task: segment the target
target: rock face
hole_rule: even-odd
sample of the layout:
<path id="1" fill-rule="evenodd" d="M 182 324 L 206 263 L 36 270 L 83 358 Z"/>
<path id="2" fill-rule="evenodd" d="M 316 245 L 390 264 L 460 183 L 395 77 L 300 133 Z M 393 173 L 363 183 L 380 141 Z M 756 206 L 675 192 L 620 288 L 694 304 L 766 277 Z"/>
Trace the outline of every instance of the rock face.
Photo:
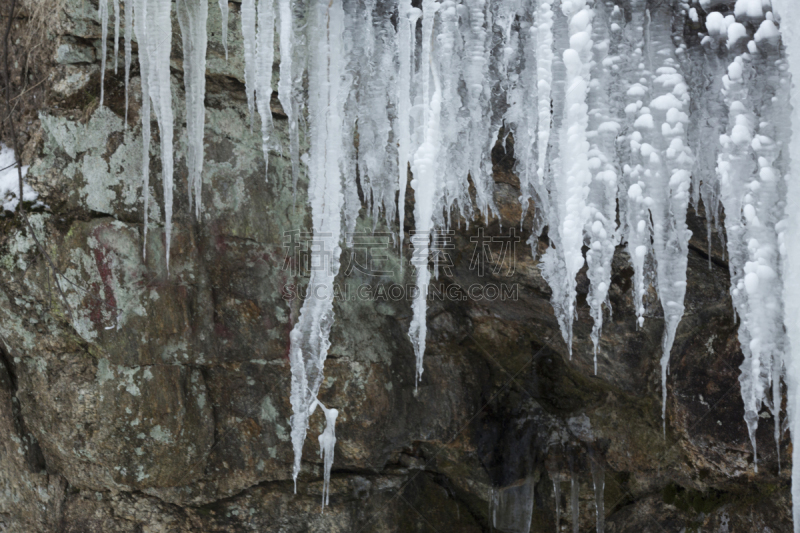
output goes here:
<path id="1" fill-rule="evenodd" d="M 106 72 L 106 107 L 98 108 L 100 28 L 93 2 L 25 0 L 18 9 L 12 32 L 12 88 L 18 95 L 37 82 L 14 113 L 29 181 L 46 207 L 31 208 L 27 224 L 9 214 L 0 223 L 0 530 L 17 532 L 340 531 L 492 531 L 521 531 L 528 503 L 520 494 L 533 494 L 531 531 L 571 531 L 570 479 L 577 483 L 580 531 L 594 530 L 598 483 L 607 532 L 652 531 L 790 531 L 789 436 L 782 431 L 780 450 L 774 450 L 774 421 L 765 407 L 758 431 L 758 472 L 747 436 L 738 379 L 741 359 L 722 244 L 715 234 L 709 245 L 703 209 L 690 212 L 691 245 L 685 315 L 672 353 L 666 431 L 662 432 L 659 363 L 663 316 L 654 288 L 647 293 L 645 326 L 636 328 L 627 255 L 618 249 L 610 295 L 613 313 L 606 321 L 594 374 L 585 270 L 580 273 L 574 356 L 570 359 L 548 299 L 550 293 L 529 247 L 531 214 L 515 235 L 521 242 L 501 261 L 502 239 L 519 221 L 519 182 L 513 173 L 513 140 L 495 149 L 495 194 L 501 218 L 459 227 L 445 238 L 448 246 L 434 288 L 446 296 L 430 301 L 428 346 L 423 377 L 415 389 L 414 353 L 407 334 L 411 314 L 409 300 L 393 296 L 390 288 L 413 282 L 409 248 L 384 247 L 373 258 L 380 273 L 365 271 L 365 249 L 355 240 L 350 268 L 343 268 L 338 280 L 341 290 L 320 399 L 340 411 L 329 507 L 321 513 L 322 469 L 317 442 L 324 418 L 313 416 L 295 495 L 291 481 L 289 333 L 299 311 L 305 273 L 288 246 L 310 228 L 302 177 L 294 197 L 288 160 L 275 152 L 265 170 L 257 126 L 251 129 L 244 92 L 238 4 L 231 3 L 229 61 L 225 62 L 215 1 L 210 7 L 203 213 L 198 221 L 188 207 L 180 50 L 173 50 L 173 108 L 176 113 L 176 210 L 170 270 L 166 272 L 158 142 L 151 145 L 149 238 L 143 255 L 140 110 L 141 96 L 135 50 L 126 127 L 122 69 Z M 276 145 L 287 146 L 286 118 L 274 100 Z M 413 199 L 408 196 L 405 231 L 413 228 Z M 365 233 L 374 227 L 365 209 L 358 228 Z M 544 234 L 534 252 L 549 245 Z"/>

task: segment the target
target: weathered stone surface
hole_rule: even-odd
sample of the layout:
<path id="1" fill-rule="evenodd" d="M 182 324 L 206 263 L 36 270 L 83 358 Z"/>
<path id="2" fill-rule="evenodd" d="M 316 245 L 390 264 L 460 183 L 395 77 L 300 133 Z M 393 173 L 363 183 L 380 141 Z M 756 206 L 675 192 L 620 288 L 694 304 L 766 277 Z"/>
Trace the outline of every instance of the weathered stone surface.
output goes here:
<path id="1" fill-rule="evenodd" d="M 623 248 L 618 249 L 610 293 L 613 314 L 606 319 L 594 376 L 586 275 L 580 273 L 574 356 L 570 359 L 548 300 L 550 291 L 528 246 L 533 209 L 522 223 L 513 271 L 489 267 L 482 277 L 470 266 L 476 237 L 503 234 L 520 223 L 519 183 L 513 172 L 513 139 L 494 150 L 498 218 L 458 228 L 453 237 L 452 270 L 442 272 L 434 287 L 460 296 L 430 302 L 428 347 L 422 381 L 415 387 L 414 355 L 407 334 L 411 313 L 408 301 L 386 298 L 338 300 L 320 400 L 340 410 L 330 505 L 320 514 L 322 466 L 316 442 L 324 421 L 312 417 L 296 496 L 291 481 L 288 337 L 302 302 L 284 299 L 287 284 L 302 290 L 304 278 L 285 268 L 284 232 L 310 228 L 302 176 L 295 200 L 289 169 L 285 118 L 275 104 L 275 151 L 264 169 L 257 118 L 253 133 L 242 88 L 243 68 L 237 4 L 231 3 L 228 62 L 221 48 L 217 2 L 211 2 L 202 217 L 196 221 L 187 204 L 181 55 L 173 50 L 173 105 L 176 115 L 175 225 L 169 273 L 165 267 L 161 180 L 157 138 L 151 145 L 149 226 L 145 254 L 141 173 L 140 86 L 135 56 L 126 128 L 122 75 L 106 72 L 106 107 L 99 108 L 98 21 L 93 3 L 63 0 L 42 44 L 49 55 L 45 76 L 55 91 L 36 103 L 34 119 L 21 128 L 29 181 L 47 207 L 29 215 L 30 229 L 15 217 L 0 218 L 0 515 L 4 531 L 122 532 L 255 531 L 491 531 L 491 491 L 532 480 L 536 491 L 532 531 L 553 531 L 556 521 L 552 478 L 561 478 L 560 526 L 569 528 L 568 494 L 571 471 L 580 486 L 580 531 L 594 529 L 593 463 L 605 468 L 606 531 L 789 531 L 789 437 L 782 432 L 779 468 L 771 418 L 764 414 L 758 432 L 759 468 L 756 474 L 742 413 L 737 372 L 741 359 L 728 289 L 728 271 L 719 241 L 713 238 L 709 257 L 704 211 L 689 215 L 693 236 L 685 316 L 672 353 L 666 432 L 661 421 L 659 365 L 663 315 L 654 289 L 645 296 L 646 324 L 637 330 L 631 302 L 631 271 Z M 339 274 L 341 287 L 403 285 L 413 280 L 406 246 L 404 269 L 394 248 L 384 265 L 391 275 Z M 517 286 L 509 298 L 459 298 L 471 285 Z M 92 47 L 85 61 L 58 60 L 58 47 L 69 42 Z M 27 0 L 17 32 L 35 23 L 38 2 Z M 406 232 L 413 221 L 413 198 L 409 195 Z M 543 235 L 533 247 L 540 253 L 550 244 Z M 358 229 L 369 232 L 373 223 L 363 215 Z"/>

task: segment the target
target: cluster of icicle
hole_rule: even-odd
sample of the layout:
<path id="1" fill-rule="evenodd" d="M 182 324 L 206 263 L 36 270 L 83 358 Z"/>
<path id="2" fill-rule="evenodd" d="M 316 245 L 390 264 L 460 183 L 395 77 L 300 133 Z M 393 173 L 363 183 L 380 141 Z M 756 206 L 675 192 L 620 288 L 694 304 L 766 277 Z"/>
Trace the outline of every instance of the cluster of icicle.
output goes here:
<path id="1" fill-rule="evenodd" d="M 448 226 L 453 215 L 469 220 L 494 212 L 491 151 L 496 141 L 513 137 L 523 212 L 535 205 L 533 241 L 546 225 L 551 245 L 541 257 L 541 269 L 552 289 L 552 303 L 566 343 L 571 349 L 576 300 L 576 273 L 587 264 L 595 366 L 616 246 L 625 244 L 634 272 L 634 299 L 639 326 L 644 322 L 646 280 L 654 278 L 665 321 L 661 363 L 664 400 L 670 351 L 684 310 L 688 248 L 687 208 L 703 200 L 711 228 L 723 206 L 734 303 L 744 357 L 741 378 L 746 420 L 754 450 L 759 411 L 766 404 L 775 416 L 775 439 L 780 439 L 781 376 L 788 385 L 790 428 L 799 431 L 800 323 L 800 181 L 783 179 L 791 174 L 786 139 L 800 152 L 800 115 L 789 120 L 790 72 L 800 78 L 800 38 L 792 34 L 792 23 L 800 25 L 800 7 L 787 0 L 736 0 L 733 12 L 724 16 L 733 0 L 653 2 L 630 0 L 627 14 L 611 0 L 422 0 L 420 9 L 407 0 L 242 0 L 241 17 L 248 109 L 260 116 L 262 144 L 266 165 L 270 153 L 272 77 L 276 37 L 281 55 L 277 95 L 288 121 L 293 182 L 300 175 L 300 124 L 310 146 L 306 159 L 313 232 L 326 243 L 318 248 L 331 268 L 313 271 L 309 283 L 329 290 L 310 290 L 291 335 L 293 478 L 297 479 L 309 416 L 319 404 L 329 425 L 319 440 L 325 453 L 326 490 L 333 451 L 335 412 L 317 401 L 334 315 L 331 288 L 339 269 L 343 235 L 354 229 L 360 206 L 358 183 L 373 221 L 381 217 L 403 237 L 406 185 L 410 168 L 414 194 L 416 278 L 418 289 L 409 333 L 417 358 L 417 380 L 422 376 L 426 337 L 426 294 L 431 275 L 427 263 L 431 232 Z M 135 31 L 142 84 L 143 183 L 146 233 L 151 109 L 160 130 L 168 266 L 172 217 L 173 119 L 170 82 L 171 2 L 167 0 L 125 0 L 124 35 L 126 98 Z M 197 217 L 201 212 L 208 1 L 177 0 L 176 7 L 183 42 L 189 196 Z M 703 71 L 686 77 L 711 75 L 711 85 L 692 92 L 683 73 L 701 64 Z M 674 21 L 683 20 L 703 41 L 689 52 Z M 794 459 L 795 513 L 800 509 L 800 455 Z M 121 15 L 119 0 L 113 0 L 115 64 Z M 104 48 L 108 29 L 108 0 L 99 0 Z M 228 3 L 220 0 L 226 58 Z"/>

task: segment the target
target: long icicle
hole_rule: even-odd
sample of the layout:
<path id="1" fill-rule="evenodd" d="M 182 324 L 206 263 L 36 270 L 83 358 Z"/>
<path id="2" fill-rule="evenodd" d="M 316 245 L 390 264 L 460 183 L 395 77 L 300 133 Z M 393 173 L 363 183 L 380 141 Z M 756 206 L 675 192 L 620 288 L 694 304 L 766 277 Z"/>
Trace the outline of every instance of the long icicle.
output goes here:
<path id="1" fill-rule="evenodd" d="M 274 42 L 275 14 L 273 0 L 258 0 L 258 26 L 255 75 L 256 81 L 256 103 L 261 122 L 262 150 L 265 163 L 265 180 L 268 181 L 269 159 L 269 142 L 273 126 L 270 102 L 272 93 L 272 76 L 274 53 Z"/>
<path id="2" fill-rule="evenodd" d="M 189 208 L 191 212 L 194 197 L 196 219 L 200 219 L 202 175 L 204 156 L 204 147 L 203 143 L 205 115 L 205 83 L 208 6 L 206 2 L 197 2 L 190 0 L 177 0 L 178 20 L 181 28 L 184 57 L 184 82 L 186 99 L 188 188 Z"/>
<path id="3" fill-rule="evenodd" d="M 125 62 L 124 82 L 125 88 L 125 127 L 127 130 L 128 124 L 129 93 L 130 75 L 130 70 L 132 58 L 132 45 L 131 41 L 133 32 L 134 8 L 135 0 L 127 0 L 125 6 L 124 44 Z"/>
<path id="4" fill-rule="evenodd" d="M 256 9 L 255 0 L 243 0 L 241 7 L 241 22 L 244 52 L 245 67 L 244 74 L 248 109 L 249 113 L 251 131 L 253 124 L 253 116 L 255 112 L 256 70 L 255 58 L 256 50 Z"/>
<path id="5" fill-rule="evenodd" d="M 101 73 L 100 96 L 99 104 L 102 108 L 104 100 L 104 82 L 106 66 L 107 47 L 108 25 L 108 0 L 99 0 L 98 5 L 98 12 L 101 23 Z"/>
<path id="6" fill-rule="evenodd" d="M 311 206 L 314 238 L 321 245 L 312 252 L 312 264 L 321 264 L 323 268 L 311 270 L 308 297 L 304 300 L 299 317 L 291 332 L 289 356 L 292 374 L 291 401 L 293 411 L 291 437 L 294 453 L 293 477 L 295 485 L 300 471 L 303 445 L 308 427 L 308 420 L 322 382 L 324 365 L 330 345 L 329 335 L 333 320 L 333 284 L 340 267 L 343 196 L 341 166 L 345 140 L 342 135 L 344 105 L 349 88 L 346 80 L 340 75 L 345 64 L 343 47 L 344 15 L 341 3 L 315 0 L 309 10 L 306 30 L 309 41 L 308 104 L 310 142 L 308 163 L 309 183 L 309 199 Z M 328 480 L 330 465 L 327 458 L 332 456 L 331 449 L 325 462 Z"/>
<path id="7" fill-rule="evenodd" d="M 416 383 L 418 384 L 423 372 L 423 360 L 425 349 L 427 328 L 426 323 L 427 295 L 431 274 L 428 268 L 428 260 L 434 220 L 434 212 L 440 192 L 441 171 L 438 167 L 440 140 L 439 124 L 442 101 L 442 94 L 435 66 L 432 60 L 432 52 L 434 17 L 439 5 L 433 0 L 424 0 L 422 21 L 421 94 L 425 102 L 422 122 L 423 139 L 413 158 L 413 177 L 411 184 L 415 192 L 415 210 L 416 233 L 412 240 L 415 250 L 413 263 L 416 268 L 416 294 L 412 305 L 413 316 L 409 331 L 416 358 Z M 434 86 L 431 91 L 431 80 Z"/>
<path id="8" fill-rule="evenodd" d="M 117 74 L 118 67 L 119 45 L 120 19 L 120 0 L 113 0 L 114 18 L 115 16 L 114 27 L 114 74 Z"/>
<path id="9" fill-rule="evenodd" d="M 789 146 L 790 168 L 787 176 L 788 192 L 786 196 L 787 206 L 794 206 L 787 210 L 782 244 L 785 261 L 783 271 L 784 281 L 783 294 L 785 306 L 784 322 L 790 345 L 784 353 L 785 360 L 787 392 L 787 409 L 789 425 L 793 442 L 792 453 L 792 506 L 794 533 L 800 533 L 800 446 L 797 440 L 800 433 L 800 208 L 800 156 L 800 92 L 795 85 L 790 92 L 791 114 L 791 138 Z M 789 70 L 795 80 L 800 79 L 800 35 L 797 30 L 800 23 L 800 4 L 792 0 L 776 0 L 775 4 L 781 17 L 780 30 L 788 59 Z"/>

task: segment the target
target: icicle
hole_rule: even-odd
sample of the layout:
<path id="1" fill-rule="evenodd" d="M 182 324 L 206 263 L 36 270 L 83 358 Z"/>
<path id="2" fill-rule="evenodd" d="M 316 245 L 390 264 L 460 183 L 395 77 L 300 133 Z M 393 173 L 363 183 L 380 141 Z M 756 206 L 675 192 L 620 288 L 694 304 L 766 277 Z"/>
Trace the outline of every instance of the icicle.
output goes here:
<path id="1" fill-rule="evenodd" d="M 590 458 L 595 497 L 596 519 L 596 529 L 597 533 L 604 533 L 605 518 L 604 501 L 604 488 L 605 484 L 604 477 L 605 475 L 603 466 L 598 462 L 597 458 L 590 451 Z"/>
<path id="2" fill-rule="evenodd" d="M 342 176 L 341 163 L 345 153 L 343 133 L 343 108 L 350 88 L 341 74 L 345 65 L 343 46 L 344 14 L 340 3 L 317 0 L 309 8 L 306 32 L 309 40 L 308 57 L 309 62 L 308 79 L 309 154 L 308 162 L 309 190 L 314 237 L 319 246 L 312 251 L 312 263 L 323 267 L 312 270 L 309 282 L 308 297 L 304 300 L 299 317 L 290 335 L 291 345 L 289 355 L 292 375 L 291 402 L 293 410 L 291 435 L 294 452 L 293 478 L 295 482 L 300 471 L 302 449 L 308 426 L 308 418 L 311 406 L 316 399 L 323 377 L 324 364 L 330 344 L 329 335 L 333 320 L 333 282 L 340 268 L 342 212 L 343 201 L 342 180 L 353 176 Z"/>
<path id="3" fill-rule="evenodd" d="M 532 478 L 527 478 L 512 485 L 501 488 L 495 492 L 493 515 L 493 527 L 501 531 L 512 533 L 526 533 L 530 531 L 534 504 L 535 486 Z"/>
<path id="4" fill-rule="evenodd" d="M 468 170 L 475 186 L 478 210 L 487 222 L 490 208 L 496 212 L 492 196 L 491 164 L 487 167 L 485 160 L 491 158 L 490 152 L 496 133 L 491 125 L 489 96 L 490 92 L 487 77 L 490 54 L 489 44 L 487 40 L 490 33 L 486 28 L 486 11 L 489 3 L 484 0 L 466 0 L 464 4 L 467 8 L 466 27 L 464 33 L 464 50 L 463 77 L 466 88 L 466 100 L 465 105 L 469 112 L 469 125 L 466 137 L 467 146 Z M 487 133 L 492 141 L 486 143 Z"/>
<path id="5" fill-rule="evenodd" d="M 753 63 L 751 52 L 756 43 L 750 40 L 745 47 L 743 40 L 731 45 L 741 52 L 728 67 L 728 73 L 722 79 L 723 90 L 729 109 L 729 129 L 719 140 L 723 148 L 719 158 L 721 199 L 726 213 L 725 221 L 733 303 L 739 319 L 739 337 L 744 359 L 741 368 L 740 382 L 746 421 L 754 454 L 754 470 L 758 471 L 756 437 L 760 411 L 764 402 L 771 406 L 776 428 L 780 426 L 780 383 L 781 355 L 784 351 L 784 329 L 781 323 L 783 304 L 780 297 L 779 256 L 777 226 L 783 214 L 775 207 L 786 196 L 785 185 L 775 165 L 781 150 L 780 145 L 774 141 L 784 120 L 782 106 L 762 105 L 758 118 L 749 105 L 751 92 L 762 94 L 777 87 L 780 96 L 787 97 L 780 87 L 786 85 L 775 65 L 783 62 L 777 58 Z M 766 394 L 772 385 L 772 399 Z M 776 442 L 780 457 L 778 432 Z M 747 16 L 741 20 L 746 21 L 753 17 Z"/>
<path id="6" fill-rule="evenodd" d="M 411 85 L 413 77 L 412 62 L 413 49 L 412 44 L 412 37 L 421 11 L 411 7 L 411 0 L 400 0 L 397 44 L 398 50 L 398 62 L 399 68 L 397 88 L 398 92 L 398 113 L 397 120 L 398 154 L 398 191 L 399 241 L 401 251 L 404 237 L 405 199 L 408 178 L 408 167 L 412 150 L 410 125 L 411 103 Z"/>
<path id="7" fill-rule="evenodd" d="M 551 89 L 553 78 L 552 72 L 553 60 L 553 14 L 550 3 L 546 0 L 537 0 L 538 8 L 536 18 L 536 53 L 538 84 L 538 114 L 537 131 L 538 153 L 538 168 L 537 172 L 540 184 L 544 178 L 550 138 L 551 108 Z"/>
<path id="8" fill-rule="evenodd" d="M 143 197 L 143 257 L 146 258 L 147 237 L 149 214 L 149 152 L 151 136 L 151 124 L 150 119 L 151 112 L 150 87 L 149 83 L 150 75 L 150 57 L 147 46 L 149 34 L 147 30 L 147 0 L 135 0 L 131 3 L 136 6 L 132 11 L 136 33 L 139 44 L 139 59 L 141 75 L 142 97 L 141 117 L 142 125 L 142 169 L 143 179 L 142 183 Z"/>
<path id="9" fill-rule="evenodd" d="M 570 485 L 571 489 L 570 497 L 571 515 L 573 533 L 579 533 L 579 483 L 573 470 L 571 473 Z"/>
<path id="10" fill-rule="evenodd" d="M 275 21 L 273 0 L 259 0 L 258 7 L 258 29 L 255 76 L 255 89 L 258 112 L 261 119 L 262 143 L 262 150 L 265 162 L 265 180 L 268 181 L 269 159 L 269 141 L 273 126 L 270 102 L 272 93 L 272 76 L 274 53 L 274 33 Z"/>
<path id="11" fill-rule="evenodd" d="M 171 2 L 163 2 L 159 0 L 137 0 L 134 13 L 136 38 L 139 44 L 139 57 L 142 82 L 143 100 L 142 111 L 143 145 L 144 230 L 144 244 L 146 248 L 146 240 L 148 216 L 148 184 L 150 124 L 150 104 L 147 97 L 152 101 L 159 127 L 161 143 L 162 177 L 164 193 L 166 257 L 167 271 L 169 267 L 169 254 L 171 242 L 173 183 L 173 115 L 171 105 L 170 60 L 172 30 L 171 23 Z"/>
<path id="12" fill-rule="evenodd" d="M 366 3 L 363 14 L 354 15 L 357 40 L 351 53 L 353 58 L 352 68 L 348 69 L 356 75 L 358 88 L 357 103 L 354 115 L 357 119 L 359 139 L 358 146 L 358 166 L 361 185 L 367 207 L 371 212 L 374 228 L 383 212 L 387 224 L 392 224 L 395 214 L 395 197 L 397 189 L 397 171 L 394 167 L 397 161 L 390 138 L 392 127 L 389 111 L 395 109 L 395 90 L 394 60 L 395 52 L 394 36 L 395 32 L 390 19 L 391 13 L 382 6 L 378 8 L 373 1 Z"/>
<path id="13" fill-rule="evenodd" d="M 591 36 L 593 11 L 585 5 L 585 0 L 563 3 L 562 10 L 568 21 L 570 46 L 563 51 L 563 62 L 566 68 L 565 91 L 562 126 L 558 136 L 560 161 L 551 192 L 554 198 L 551 217 L 557 224 L 552 234 L 557 247 L 549 249 L 545 256 L 542 273 L 553 291 L 551 301 L 565 342 L 572 356 L 572 326 L 575 313 L 576 285 L 576 275 L 585 262 L 582 251 L 584 238 L 583 231 L 590 211 L 587 207 L 586 202 L 592 177 L 588 157 L 590 146 L 587 140 L 588 108 L 586 101 L 590 78 L 592 43 Z"/>
<path id="14" fill-rule="evenodd" d="M 221 18 L 221 38 L 225 54 L 226 62 L 228 59 L 228 27 L 229 11 L 228 0 L 218 0 L 220 10 Z"/>
<path id="15" fill-rule="evenodd" d="M 338 414 L 338 410 L 333 408 L 327 408 L 318 400 L 314 400 L 311 405 L 309 411 L 309 416 L 313 413 L 318 405 L 325 415 L 326 423 L 325 428 L 318 438 L 320 446 L 320 456 L 323 460 L 323 468 L 324 476 L 322 496 L 322 509 L 329 504 L 330 482 L 330 476 L 334 455 L 334 450 L 336 441 L 335 432 L 335 425 Z"/>
<path id="16" fill-rule="evenodd" d="M 593 175 L 587 200 L 591 213 L 585 229 L 588 239 L 588 250 L 586 256 L 590 286 L 588 301 L 594 323 L 591 335 L 594 350 L 594 371 L 597 375 L 597 354 L 603 322 L 603 303 L 609 306 L 608 293 L 611 282 L 612 262 L 618 240 L 616 233 L 617 196 L 616 139 L 620 126 L 616 113 L 612 112 L 609 93 L 610 87 L 609 65 L 619 62 L 619 56 L 609 55 L 610 38 L 607 32 L 607 21 L 600 19 L 593 24 L 594 59 L 592 71 L 592 78 L 588 99 L 590 110 L 589 128 L 590 136 L 589 166 Z M 606 13 L 598 1 L 595 16 L 605 18 Z"/>
<path id="17" fill-rule="evenodd" d="M 192 0 L 177 0 L 178 20 L 181 28 L 184 57 L 184 82 L 186 99 L 188 188 L 189 208 L 192 209 L 192 199 L 194 195 L 195 212 L 196 218 L 200 219 L 202 175 L 204 155 L 203 147 L 205 110 L 204 104 L 205 94 L 205 83 L 208 7 L 206 2 L 196 2 Z"/>
<path id="18" fill-rule="evenodd" d="M 108 25 L 108 0 L 98 0 L 99 17 L 101 22 L 101 91 L 99 104 L 102 108 L 104 100 L 104 82 L 106 66 L 107 47 Z"/>
<path id="19" fill-rule="evenodd" d="M 627 242 L 627 250 L 634 273 L 633 278 L 633 303 L 637 319 L 637 326 L 641 328 L 644 324 L 644 311 L 643 298 L 646 291 L 645 280 L 645 269 L 646 261 L 651 249 L 650 225 L 650 216 L 648 210 L 648 201 L 649 189 L 645 177 L 646 172 L 641 149 L 648 121 L 636 116 L 644 106 L 643 102 L 651 90 L 643 76 L 647 73 L 644 62 L 643 51 L 645 44 L 642 38 L 641 29 L 646 23 L 641 9 L 632 10 L 632 21 L 625 25 L 623 43 L 628 45 L 620 52 L 631 59 L 621 64 L 630 68 L 624 73 L 627 80 L 625 112 L 628 118 L 628 135 L 622 147 L 628 151 L 627 157 L 628 163 L 623 165 L 624 186 L 619 191 L 619 215 L 624 227 L 624 235 Z"/>
<path id="20" fill-rule="evenodd" d="M 788 150 L 790 157 L 790 167 L 786 180 L 788 184 L 786 199 L 787 208 L 782 243 L 784 258 L 783 274 L 784 278 L 783 297 L 785 308 L 784 321 L 789 342 L 789 346 L 784 355 L 786 372 L 788 420 L 793 443 L 792 452 L 792 506 L 794 529 L 795 533 L 800 533 L 800 446 L 797 441 L 797 436 L 800 431 L 800 208 L 800 161 L 797 154 L 800 154 L 800 93 L 796 90 L 792 90 L 790 95 L 791 111 L 791 139 Z M 800 22 L 800 4 L 790 0 L 776 0 L 775 6 L 781 18 L 780 29 L 788 59 L 789 70 L 794 80 L 800 79 L 800 37 L 797 29 Z"/>
<path id="21" fill-rule="evenodd" d="M 538 197 L 547 196 L 537 176 L 536 161 L 536 133 L 540 112 L 529 103 L 538 99 L 537 80 L 537 36 L 538 12 L 534 9 L 528 17 L 521 17 L 518 37 L 520 53 L 517 59 L 520 70 L 515 86 L 510 90 L 505 120 L 508 127 L 514 134 L 515 170 L 520 180 L 520 199 L 522 210 L 520 220 L 520 225 L 525 218 L 531 199 L 535 193 Z M 534 203 L 541 212 L 538 199 Z"/>
<path id="22" fill-rule="evenodd" d="M 685 129 L 688 124 L 689 98 L 688 89 L 678 68 L 670 25 L 672 11 L 665 6 L 660 6 L 652 12 L 646 12 L 654 19 L 650 25 L 650 42 L 647 49 L 649 62 L 655 68 L 650 105 L 640 110 L 637 122 L 645 132 L 640 151 L 645 167 L 645 180 L 649 185 L 649 198 L 648 205 L 653 224 L 653 249 L 656 261 L 658 291 L 665 317 L 665 329 L 662 344 L 661 368 L 662 380 L 662 420 L 666 432 L 666 406 L 669 359 L 677 328 L 683 315 L 688 257 L 688 242 L 692 232 L 687 229 L 686 218 L 691 185 L 690 170 L 693 165 L 693 158 L 686 139 Z"/>
<path id="23" fill-rule="evenodd" d="M 115 21 L 114 26 L 114 73 L 116 76 L 118 67 L 119 45 L 120 17 L 120 0 L 113 0 L 113 5 Z"/>
<path id="24" fill-rule="evenodd" d="M 127 0 L 125 7 L 124 45 L 125 59 L 125 72 L 124 76 L 125 92 L 125 127 L 127 130 L 128 122 L 129 91 L 130 75 L 130 69 L 132 58 L 132 46 L 131 41 L 133 29 L 134 11 L 135 0 Z"/>
<path id="25" fill-rule="evenodd" d="M 561 474 L 556 471 L 551 472 L 551 477 L 553 482 L 554 492 L 555 507 L 556 527 L 556 532 L 560 532 L 560 514 L 561 492 Z"/>
<path id="26" fill-rule="evenodd" d="M 255 92 L 257 87 L 255 58 L 256 48 L 256 11 L 255 0 L 243 0 L 241 6 L 241 20 L 245 65 L 244 70 L 245 86 L 251 129 L 253 124 L 253 117 L 255 110 Z"/>
<path id="27" fill-rule="evenodd" d="M 294 33 L 291 0 L 279 0 L 279 8 L 280 28 L 279 35 L 280 57 L 278 89 L 278 97 L 288 121 L 290 142 L 290 154 L 292 174 L 293 190 L 296 194 L 296 186 L 299 173 L 299 137 L 297 117 L 295 110 L 293 84 L 293 55 L 294 51 L 293 44 Z"/>
<path id="28" fill-rule="evenodd" d="M 421 71 L 421 94 L 425 102 L 423 120 L 423 141 L 415 153 L 413 160 L 413 178 L 411 184 L 415 192 L 415 212 L 416 234 L 412 239 L 415 257 L 412 262 L 416 268 L 416 294 L 412 304 L 413 316 L 409 331 L 416 358 L 416 385 L 422 376 L 427 327 L 426 326 L 427 293 L 431 275 L 428 266 L 430 240 L 433 229 L 434 212 L 440 192 L 441 171 L 438 167 L 440 139 L 439 123 L 442 101 L 441 87 L 432 57 L 432 49 L 434 17 L 439 5 L 433 0 L 423 0 L 423 17 Z M 434 86 L 431 94 L 431 78 Z"/>

